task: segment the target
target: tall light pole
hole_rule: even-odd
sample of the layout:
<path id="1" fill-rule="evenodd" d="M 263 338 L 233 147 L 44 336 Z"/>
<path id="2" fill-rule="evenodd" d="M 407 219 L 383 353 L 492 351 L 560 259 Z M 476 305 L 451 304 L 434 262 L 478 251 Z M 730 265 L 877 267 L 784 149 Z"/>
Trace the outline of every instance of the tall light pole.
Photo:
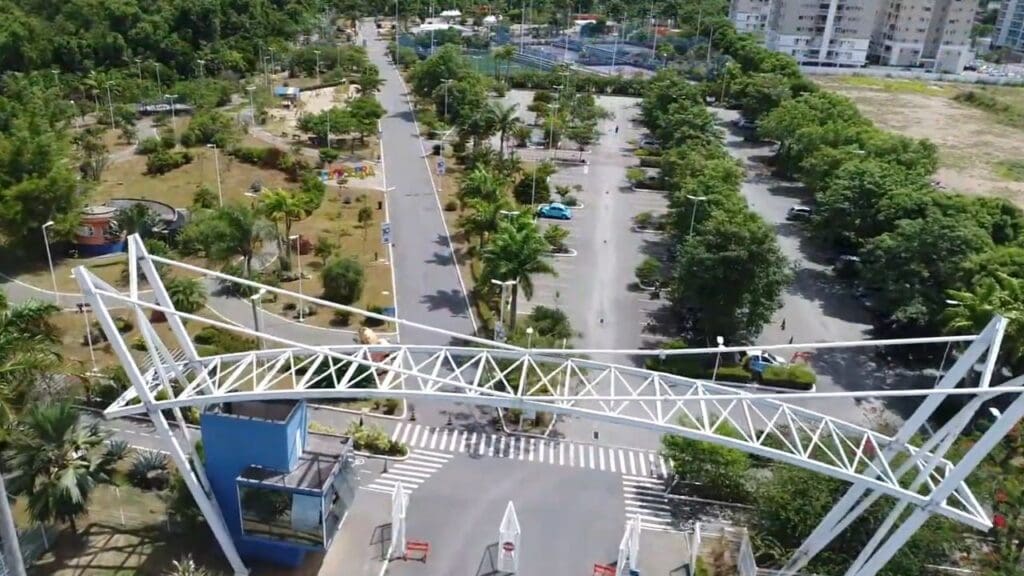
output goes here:
<path id="1" fill-rule="evenodd" d="M 61 87 L 59 76 L 60 71 L 56 69 L 52 69 L 51 71 L 54 77 L 55 81 L 55 85 L 58 90 L 59 91 Z"/>
<path id="2" fill-rule="evenodd" d="M 710 60 L 712 44 L 712 40 L 715 30 L 713 24 L 710 28 L 707 50 L 705 69 L 706 67 L 705 73 L 710 65 Z"/>
<path id="3" fill-rule="evenodd" d="M 555 115 L 549 113 L 549 121 L 550 125 L 548 146 L 550 154 L 553 160 L 555 156 L 555 153 L 553 145 L 553 141 L 554 125 L 556 120 Z M 560 108 L 560 105 L 557 103 L 556 103 L 548 107 L 556 111 Z M 559 86 L 559 99 L 561 92 Z"/>
<path id="4" fill-rule="evenodd" d="M 316 62 L 315 61 L 316 73 L 316 79 L 318 86 L 320 83 L 320 55 L 321 51 L 318 49 L 314 50 Z"/>
<path id="5" fill-rule="evenodd" d="M 197 59 L 197 61 L 199 72 L 199 78 L 203 78 L 204 76 L 204 66 L 206 62 L 204 59 Z"/>
<path id="6" fill-rule="evenodd" d="M 507 297 L 507 291 L 509 287 L 516 284 L 516 280 L 499 281 L 491 278 L 491 283 L 501 287 L 499 318 L 500 331 L 498 327 L 495 328 L 495 339 L 501 341 L 504 336 L 505 314 L 506 306 L 505 302 Z"/>
<path id="7" fill-rule="evenodd" d="M 106 87 L 108 99 L 108 107 L 110 115 L 111 127 L 112 129 L 115 128 L 115 122 L 113 109 L 112 104 L 111 89 L 112 81 L 108 81 L 106 84 Z"/>
<path id="8" fill-rule="evenodd" d="M 258 292 L 250 297 L 251 308 L 252 307 L 254 331 L 261 335 L 258 339 L 258 345 L 260 350 L 264 349 L 264 342 L 262 337 L 261 315 L 261 301 L 266 292 L 266 288 L 261 288 Z"/>
<path id="9" fill-rule="evenodd" d="M 716 381 L 717 373 L 720 363 L 721 349 L 724 348 L 724 338 L 721 336 L 717 336 L 716 339 L 718 351 L 716 355 L 716 360 L 713 372 L 712 379 L 712 384 Z"/>
<path id="10" fill-rule="evenodd" d="M 46 251 L 53 287 L 55 301 L 56 305 L 60 306 L 60 294 L 58 290 L 52 257 L 47 232 L 47 228 L 54 225 L 54 221 L 51 220 L 42 225 L 42 231 L 44 238 L 44 244 Z"/>
<path id="11" fill-rule="evenodd" d="M 165 94 L 164 97 L 166 100 L 170 100 L 170 107 L 172 119 L 172 132 L 175 139 L 175 144 L 177 141 L 176 121 L 175 116 L 175 105 L 174 100 L 179 96 L 176 94 Z"/>
<path id="12" fill-rule="evenodd" d="M 688 237 L 692 236 L 697 208 L 699 202 L 707 201 L 708 198 L 705 196 L 695 196 L 687 194 L 686 197 L 694 202 L 693 210 L 691 214 L 691 219 L 689 227 Z"/>
<path id="13" fill-rule="evenodd" d="M 448 121 L 448 86 L 453 80 L 446 78 L 442 80 L 444 87 L 444 119 L 447 124 Z"/>
<path id="14" fill-rule="evenodd" d="M 289 236 L 289 241 L 294 240 L 296 245 L 296 258 L 298 265 L 298 284 L 299 304 L 298 311 L 299 315 L 298 319 L 299 323 L 304 322 L 304 306 L 305 306 L 302 287 L 302 273 L 301 250 L 301 244 L 300 240 L 301 236 L 296 234 Z"/>
<path id="15" fill-rule="evenodd" d="M 160 74 L 160 67 L 159 63 L 154 61 L 153 63 L 156 75 L 157 82 L 158 92 L 160 91 L 159 88 L 160 88 L 162 84 Z"/>
<path id="16" fill-rule="evenodd" d="M 135 58 L 134 61 L 137 65 L 138 74 L 138 78 L 140 82 L 141 83 L 143 79 L 142 72 L 142 59 L 140 58 Z"/>
<path id="17" fill-rule="evenodd" d="M 217 145 L 213 143 L 207 145 L 207 147 L 213 149 L 215 158 L 215 165 L 217 176 L 217 185 L 219 201 L 219 204 L 222 208 L 223 204 L 222 186 L 221 177 L 219 166 L 219 151 Z"/>
<path id="18" fill-rule="evenodd" d="M 69 101 L 73 108 L 73 112 L 75 119 L 75 127 L 80 129 L 81 123 L 81 118 L 79 114 L 78 108 L 74 100 L 69 100 Z"/>
<path id="19" fill-rule="evenodd" d="M 251 125 L 255 126 L 256 124 L 254 109 L 253 93 L 256 88 L 253 84 L 246 86 L 246 90 L 249 94 L 250 106 L 250 119 Z"/>
<path id="20" fill-rule="evenodd" d="M 525 45 L 526 23 L 526 16 L 527 12 L 526 7 L 526 0 L 523 0 L 521 9 L 522 11 L 521 25 L 520 38 L 520 54 L 524 54 Z"/>

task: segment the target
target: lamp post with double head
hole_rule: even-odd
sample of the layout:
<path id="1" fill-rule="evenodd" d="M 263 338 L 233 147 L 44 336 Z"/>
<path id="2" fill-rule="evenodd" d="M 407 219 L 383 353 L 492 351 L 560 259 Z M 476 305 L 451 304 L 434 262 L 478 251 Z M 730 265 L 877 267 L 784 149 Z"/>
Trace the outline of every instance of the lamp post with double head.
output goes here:
<path id="1" fill-rule="evenodd" d="M 52 281 L 55 304 L 59 306 L 60 304 L 60 294 L 58 290 L 50 246 L 46 229 L 56 224 L 51 220 L 42 225 L 42 231 L 44 238 L 44 244 L 47 256 Z"/>

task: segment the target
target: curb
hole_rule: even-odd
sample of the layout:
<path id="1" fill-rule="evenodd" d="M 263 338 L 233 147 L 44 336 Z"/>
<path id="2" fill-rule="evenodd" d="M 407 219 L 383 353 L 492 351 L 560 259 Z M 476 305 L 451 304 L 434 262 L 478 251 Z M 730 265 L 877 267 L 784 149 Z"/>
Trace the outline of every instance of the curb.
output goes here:
<path id="1" fill-rule="evenodd" d="M 574 257 L 578 256 L 578 251 L 574 249 L 570 248 L 568 252 L 548 252 L 548 255 L 554 257 L 561 257 L 565 258 L 570 257 Z"/>
<path id="2" fill-rule="evenodd" d="M 406 446 L 407 453 L 403 456 L 391 456 L 374 454 L 361 451 L 353 450 L 353 454 L 366 458 L 399 462 L 407 460 L 411 456 L 412 449 Z"/>
<path id="3" fill-rule="evenodd" d="M 644 228 L 634 225 L 630 227 L 632 231 L 637 233 L 654 234 L 662 234 L 665 233 L 656 229 Z"/>
<path id="4" fill-rule="evenodd" d="M 402 405 L 401 412 L 391 415 L 376 413 L 371 411 L 364 414 L 369 417 L 393 420 L 405 420 L 408 410 L 408 405 L 406 399 L 402 397 L 401 401 Z M 309 406 L 319 409 L 349 414 L 360 416 L 364 415 L 363 411 L 358 411 L 351 409 L 337 407 L 314 403 L 309 403 Z"/>

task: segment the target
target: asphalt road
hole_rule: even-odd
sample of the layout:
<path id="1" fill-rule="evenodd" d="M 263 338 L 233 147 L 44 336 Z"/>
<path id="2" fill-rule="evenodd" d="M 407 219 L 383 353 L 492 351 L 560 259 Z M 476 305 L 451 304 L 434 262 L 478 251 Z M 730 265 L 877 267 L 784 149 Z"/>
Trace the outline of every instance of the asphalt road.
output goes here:
<path id="1" fill-rule="evenodd" d="M 388 188 L 394 188 L 388 195 L 393 241 L 393 265 L 396 272 L 397 312 L 402 319 L 464 334 L 473 334 L 474 327 L 438 200 L 432 185 L 428 166 L 424 160 L 425 151 L 414 124 L 412 114 L 399 73 L 386 56 L 386 43 L 378 39 L 372 22 L 366 20 L 360 24 L 371 61 L 379 68 L 384 83 L 378 98 L 388 114 L 381 120 L 384 168 Z M 449 339 L 436 334 L 403 327 L 401 334 L 402 344 L 447 344 Z"/>

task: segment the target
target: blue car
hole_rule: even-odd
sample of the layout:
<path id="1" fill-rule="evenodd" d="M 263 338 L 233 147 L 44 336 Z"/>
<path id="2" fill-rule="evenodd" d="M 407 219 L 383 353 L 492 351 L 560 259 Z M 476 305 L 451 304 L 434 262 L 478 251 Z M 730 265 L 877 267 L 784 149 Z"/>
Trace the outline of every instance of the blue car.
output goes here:
<path id="1" fill-rule="evenodd" d="M 541 204 L 537 213 L 539 217 L 546 218 L 564 220 L 569 220 L 573 217 L 570 208 L 560 203 L 553 203 L 549 204 Z"/>

